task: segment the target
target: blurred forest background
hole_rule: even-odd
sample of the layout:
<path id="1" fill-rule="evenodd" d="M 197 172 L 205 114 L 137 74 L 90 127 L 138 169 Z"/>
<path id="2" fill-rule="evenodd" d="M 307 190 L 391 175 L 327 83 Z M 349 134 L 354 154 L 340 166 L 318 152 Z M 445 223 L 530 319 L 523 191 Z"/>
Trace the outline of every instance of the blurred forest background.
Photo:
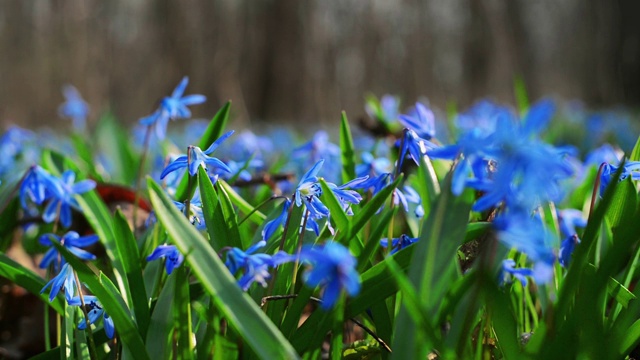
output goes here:
<path id="1" fill-rule="evenodd" d="M 92 121 L 108 108 L 122 121 L 131 123 L 153 111 L 161 97 L 169 94 L 184 74 L 192 80 L 186 92 L 206 94 L 208 103 L 193 108 L 194 117 L 211 117 L 225 100 L 232 99 L 236 127 L 262 122 L 276 122 L 326 124 L 336 122 L 342 109 L 355 119 L 363 114 L 364 94 L 399 94 L 407 106 L 423 96 L 440 109 L 453 100 L 462 108 L 485 95 L 513 104 L 513 78 L 521 76 L 532 98 L 551 94 L 566 99 L 580 99 L 590 106 L 640 105 L 640 2 L 632 0 L 610 1 L 586 0 L 337 0 L 212 0 L 208 1 L 130 0 L 4 0 L 0 2 L 0 120 L 4 126 L 14 122 L 29 127 L 60 124 L 55 110 L 63 100 L 60 88 L 66 83 L 74 84 L 92 106 Z"/>

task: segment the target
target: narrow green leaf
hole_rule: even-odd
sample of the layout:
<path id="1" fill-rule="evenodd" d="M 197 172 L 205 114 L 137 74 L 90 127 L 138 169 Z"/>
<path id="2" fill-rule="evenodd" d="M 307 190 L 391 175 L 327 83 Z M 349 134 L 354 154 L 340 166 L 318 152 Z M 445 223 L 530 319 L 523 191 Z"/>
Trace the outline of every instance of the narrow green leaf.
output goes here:
<path id="1" fill-rule="evenodd" d="M 629 157 L 629 161 L 640 161 L 640 137 L 638 137 L 637 141 Z"/>
<path id="2" fill-rule="evenodd" d="M 419 241 L 414 245 L 415 249 L 409 276 L 413 284 L 417 287 L 419 296 L 424 303 L 429 314 L 434 317 L 450 285 L 457 279 L 457 249 L 464 240 L 472 202 L 474 197 L 472 190 L 466 189 L 460 196 L 456 197 L 451 192 L 451 179 L 450 174 L 446 180 L 447 187 L 439 195 L 433 204 L 433 208 L 428 218 L 423 223 Z M 394 356 L 401 358 L 415 358 L 421 356 L 434 345 L 437 339 L 421 336 L 406 311 L 401 311 L 395 323 L 395 329 Z M 400 346 L 400 340 L 404 341 L 405 346 Z"/>
<path id="3" fill-rule="evenodd" d="M 347 216 L 343 208 L 338 199 L 323 178 L 318 179 L 322 189 L 322 200 L 329 210 L 331 215 L 331 219 L 335 221 L 338 231 L 343 232 L 349 232 L 349 221 Z M 350 245 L 348 243 L 344 244 L 345 245 Z"/>
<path id="4" fill-rule="evenodd" d="M 608 281 L 607 288 L 609 295 L 615 298 L 617 302 L 623 306 L 623 307 L 627 307 L 630 301 L 637 297 L 632 293 L 624 286 L 615 279 L 610 276 Z"/>
<path id="5" fill-rule="evenodd" d="M 620 181 L 619 185 L 616 187 L 611 204 L 606 214 L 606 217 L 610 224 L 613 231 L 621 224 L 628 223 L 633 220 L 637 205 L 638 193 L 631 177 L 628 177 L 627 179 Z"/>
<path id="6" fill-rule="evenodd" d="M 228 121 L 231 103 L 229 100 L 213 117 L 199 142 L 198 146 L 203 150 L 207 149 L 210 145 L 222 135 Z M 176 190 L 176 200 L 183 202 L 188 198 L 191 198 L 195 189 L 193 186 L 190 194 L 187 193 L 188 189 L 188 176 L 184 176 L 181 181 Z"/>
<path id="7" fill-rule="evenodd" d="M 380 242 L 386 229 L 387 229 L 391 220 L 395 215 L 400 207 L 394 207 L 393 210 L 388 210 L 384 212 L 384 214 L 378 223 L 376 227 L 371 233 L 362 251 L 358 257 L 358 261 L 357 268 L 359 273 L 362 273 L 369 265 L 371 257 L 380 246 Z"/>
<path id="8" fill-rule="evenodd" d="M 96 191 L 91 191 L 75 197 L 83 211 L 85 217 L 98 236 L 101 242 L 105 247 L 106 252 L 113 266 L 113 271 L 121 293 L 126 298 L 130 298 L 129 292 L 130 288 L 124 267 L 120 258 L 114 233 L 112 228 L 113 222 L 111 213 Z"/>
<path id="9" fill-rule="evenodd" d="M 150 359 L 145 350 L 144 343 L 133 320 L 130 312 L 124 300 L 113 283 L 103 274 L 99 277 L 94 274 L 89 267 L 73 255 L 64 247 L 59 244 L 54 242 L 56 248 L 71 265 L 76 272 L 81 282 L 85 283 L 90 290 L 98 299 L 103 306 L 105 311 L 113 320 L 115 328 L 124 345 L 128 348 L 132 355 L 136 359 Z"/>
<path id="10" fill-rule="evenodd" d="M 216 210 L 219 210 L 222 214 L 225 224 L 226 235 L 228 236 L 231 246 L 246 249 L 251 245 L 250 243 L 251 239 L 246 239 L 246 242 L 241 236 L 238 227 L 236 212 L 231 202 L 227 193 L 223 188 L 218 186 L 216 189 L 218 194 L 219 204 Z"/>
<path id="11" fill-rule="evenodd" d="M 362 209 L 352 217 L 351 224 L 349 232 L 336 235 L 336 242 L 344 243 L 354 235 L 352 234 L 357 234 L 378 211 L 393 192 L 401 181 L 403 177 L 402 175 L 398 176 L 394 182 L 388 185 L 377 193 L 370 201 L 366 203 Z"/>
<path id="12" fill-rule="evenodd" d="M 430 213 L 432 204 L 441 191 L 437 175 L 432 163 L 428 156 L 422 156 L 420 159 L 420 165 L 418 169 L 418 175 L 419 185 L 417 188 L 421 198 L 421 202 L 424 210 L 424 218 L 427 219 Z"/>
<path id="13" fill-rule="evenodd" d="M 158 297 L 150 319 L 150 323 L 146 337 L 146 349 L 151 359 L 172 359 L 173 327 L 172 307 L 176 286 L 176 276 L 168 276 L 167 280 Z M 165 271 L 162 267 L 159 271 Z"/>
<path id="14" fill-rule="evenodd" d="M 49 295 L 48 291 L 42 294 L 40 292 L 46 284 L 46 281 L 28 269 L 11 259 L 5 253 L 0 253 L 0 276 L 22 287 L 31 293 L 41 298 L 45 302 L 49 304 L 58 314 L 63 315 L 64 313 L 64 296 L 58 295 L 50 304 L 48 299 Z"/>
<path id="15" fill-rule="evenodd" d="M 226 193 L 233 204 L 238 207 L 239 210 L 245 214 L 251 214 L 248 219 L 260 226 L 266 219 L 266 215 L 259 211 L 260 210 L 255 210 L 255 208 L 240 196 L 228 183 L 223 180 L 219 179 L 217 183 Z"/>
<path id="16" fill-rule="evenodd" d="M 219 310 L 224 315 L 228 322 L 256 353 L 267 359 L 294 359 L 299 357 L 291 345 L 278 329 L 269 320 L 249 296 L 243 293 L 218 256 L 206 241 L 178 210 L 160 187 L 152 180 L 148 178 L 148 186 L 151 200 L 159 220 L 164 226 L 178 248 L 185 256 L 185 260 L 191 267 L 195 276 L 199 279 L 207 293 L 212 296 L 214 303 Z"/>
<path id="17" fill-rule="evenodd" d="M 200 167 L 198 170 L 198 180 L 200 195 L 202 202 L 202 207 L 204 218 L 211 244 L 216 252 L 220 251 L 223 247 L 231 245 L 227 236 L 226 235 L 226 225 L 222 216 L 216 216 L 216 213 L 220 213 L 218 196 L 210 179 L 204 168 Z"/>
<path id="18" fill-rule="evenodd" d="M 514 91 L 519 113 L 521 114 L 525 114 L 529 107 L 529 101 L 526 88 L 525 82 L 521 76 L 517 76 L 514 80 Z"/>
<path id="19" fill-rule="evenodd" d="M 193 359 L 193 347 L 192 340 L 193 334 L 192 330 L 191 307 L 189 292 L 189 281 L 185 266 L 181 266 L 172 273 L 176 278 L 176 284 L 174 296 L 174 303 L 172 307 L 174 319 L 174 325 L 177 340 L 175 356 L 181 359 Z"/>
<path id="20" fill-rule="evenodd" d="M 127 299 L 134 313 L 136 321 L 142 337 L 146 337 L 150 317 L 148 303 L 148 299 L 144 284 L 140 262 L 140 256 L 137 244 L 128 222 L 119 208 L 115 213 L 113 229 L 115 240 L 116 248 L 129 284 L 129 290 L 127 293 Z"/>
<path id="21" fill-rule="evenodd" d="M 356 178 L 355 163 L 356 165 L 354 146 L 350 128 L 347 117 L 346 112 L 342 111 L 340 134 L 340 147 L 342 151 L 342 164 L 343 168 L 342 175 L 343 184 Z"/>

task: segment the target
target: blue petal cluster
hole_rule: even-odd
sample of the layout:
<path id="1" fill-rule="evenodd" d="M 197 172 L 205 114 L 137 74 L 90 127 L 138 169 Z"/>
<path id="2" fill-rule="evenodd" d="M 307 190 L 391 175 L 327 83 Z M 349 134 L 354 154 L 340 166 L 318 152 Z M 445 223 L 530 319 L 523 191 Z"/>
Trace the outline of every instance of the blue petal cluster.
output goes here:
<path id="1" fill-rule="evenodd" d="M 198 146 L 189 146 L 189 156 L 185 155 L 179 157 L 167 166 L 163 171 L 160 177 L 162 179 L 173 172 L 183 168 L 188 168 L 189 173 L 191 176 L 195 176 L 200 166 L 214 175 L 214 180 L 217 180 L 217 176 L 214 171 L 222 171 L 230 173 L 231 169 L 223 162 L 217 158 L 208 156 L 214 152 L 224 141 L 234 133 L 234 131 L 229 131 L 211 144 L 209 148 L 203 152 Z"/>
<path id="2" fill-rule="evenodd" d="M 300 255 L 301 260 L 311 265 L 311 269 L 306 272 L 304 276 L 304 281 L 307 286 L 314 287 L 320 286 L 324 289 L 323 291 L 321 307 L 326 310 L 332 307 L 338 299 L 338 298 L 343 289 L 351 296 L 355 296 L 359 293 L 361 285 L 358 273 L 355 268 L 356 264 L 356 260 L 346 248 L 338 243 L 333 242 L 329 242 L 323 245 L 309 246 L 302 248 Z"/>
<path id="3" fill-rule="evenodd" d="M 70 231 L 61 237 L 54 234 L 48 234 L 42 235 L 39 239 L 40 244 L 51 248 L 45 253 L 45 254 L 39 265 L 42 269 L 48 268 L 52 263 L 56 272 L 66 261 L 54 246 L 51 240 L 53 238 L 73 254 L 83 260 L 96 260 L 96 256 L 80 248 L 95 244 L 100 238 L 96 235 L 91 235 L 80 237 L 78 233 L 74 231 Z"/>
<path id="4" fill-rule="evenodd" d="M 89 295 L 84 295 L 83 297 L 88 315 L 89 320 L 89 324 L 95 324 L 102 316 L 104 329 L 107 336 L 111 339 L 114 337 L 115 329 L 113 321 L 109 315 L 105 311 L 102 305 L 95 296 Z M 76 306 L 81 306 L 82 303 L 79 297 L 75 297 L 69 301 L 68 300 L 69 305 Z M 82 330 L 86 329 L 87 324 L 85 319 L 83 318 L 78 325 L 78 329 Z"/>
<path id="5" fill-rule="evenodd" d="M 159 139 L 164 139 L 166 135 L 166 131 L 169 120 L 188 118 L 192 116 L 188 106 L 204 103 L 207 98 L 203 95 L 191 95 L 183 96 L 184 92 L 189 81 L 188 77 L 185 76 L 174 90 L 171 96 L 163 98 L 159 107 L 155 112 L 148 116 L 139 120 L 140 124 L 147 126 L 155 126 L 156 134 Z"/>
<path id="6" fill-rule="evenodd" d="M 160 245 L 145 259 L 148 261 L 152 261 L 160 259 L 165 259 L 165 267 L 167 274 L 171 274 L 173 270 L 181 265 L 184 260 L 184 257 L 174 245 Z"/>
<path id="7" fill-rule="evenodd" d="M 270 278 L 269 268 L 294 260 L 292 256 L 281 251 L 273 255 L 261 253 L 256 254 L 255 252 L 266 245 L 266 241 L 259 241 L 244 251 L 238 248 L 232 248 L 227 252 L 225 264 L 231 273 L 235 276 L 241 269 L 244 273 L 238 281 L 238 285 L 245 291 L 255 282 L 260 283 L 264 288 L 266 285 L 266 280 Z"/>
<path id="8" fill-rule="evenodd" d="M 72 120 L 74 128 L 83 131 L 86 127 L 86 122 L 90 109 L 88 104 L 81 96 L 78 90 L 73 85 L 65 85 L 63 88 L 63 94 L 66 101 L 58 107 L 58 112 L 61 117 L 68 118 Z"/>

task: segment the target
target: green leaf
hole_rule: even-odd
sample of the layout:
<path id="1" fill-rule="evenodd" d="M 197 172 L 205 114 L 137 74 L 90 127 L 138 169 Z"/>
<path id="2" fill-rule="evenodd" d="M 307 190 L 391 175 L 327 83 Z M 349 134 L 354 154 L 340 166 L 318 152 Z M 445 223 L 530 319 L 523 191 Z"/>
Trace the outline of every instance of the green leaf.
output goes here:
<path id="1" fill-rule="evenodd" d="M 370 201 L 366 203 L 362 209 L 352 217 L 349 230 L 348 232 L 338 234 L 336 237 L 336 242 L 344 243 L 353 237 L 353 234 L 357 234 L 364 226 L 378 211 L 393 192 L 401 181 L 403 176 L 399 175 L 394 182 L 388 185 L 377 193 Z"/>
<path id="2" fill-rule="evenodd" d="M 624 286 L 615 279 L 610 276 L 608 281 L 607 288 L 609 295 L 615 298 L 617 302 L 624 307 L 628 307 L 629 301 L 636 299 L 636 296 L 632 293 Z"/>
<path id="3" fill-rule="evenodd" d="M 322 189 L 322 200 L 329 210 L 331 215 L 331 219 L 335 221 L 338 231 L 343 232 L 349 232 L 349 221 L 346 214 L 341 205 L 338 199 L 333 192 L 324 179 L 320 177 L 319 182 Z M 352 239 L 348 239 L 349 243 L 342 244 L 348 246 Z"/>
<path id="4" fill-rule="evenodd" d="M 209 177 L 204 168 L 200 167 L 198 170 L 198 181 L 202 205 L 203 215 L 211 243 L 215 251 L 220 251 L 223 247 L 231 245 L 226 234 L 226 225 L 223 216 L 215 216 L 222 211 L 218 210 L 219 204 L 218 196 Z"/>
<path id="5" fill-rule="evenodd" d="M 354 146 L 350 128 L 346 114 L 343 110 L 341 119 L 340 138 L 340 147 L 342 151 L 342 166 L 343 164 L 342 178 L 343 184 L 356 178 L 355 163 L 356 165 Z"/>
<path id="6" fill-rule="evenodd" d="M 449 287 L 457 279 L 457 249 L 464 240 L 471 207 L 474 198 L 472 190 L 466 189 L 460 196 L 456 197 L 451 192 L 451 178 L 449 174 L 446 181 L 446 189 L 440 193 L 428 218 L 423 222 L 420 239 L 414 246 L 415 250 L 409 277 L 416 288 L 420 298 L 425 304 L 428 314 L 434 317 Z M 401 311 L 396 321 L 395 330 L 394 356 L 401 358 L 414 358 L 419 357 L 432 347 L 437 339 L 421 337 L 409 315 L 406 311 Z M 406 345 L 401 347 L 400 340 Z"/>
<path id="7" fill-rule="evenodd" d="M 256 353 L 265 358 L 274 359 L 291 359 L 299 358 L 292 346 L 277 328 L 269 320 L 249 296 L 242 292 L 231 275 L 218 256 L 207 242 L 178 210 L 160 187 L 153 180 L 148 179 L 150 198 L 159 219 L 180 251 L 185 255 L 185 260 L 191 267 L 194 274 L 202 284 L 205 290 L 212 298 L 214 303 L 220 312 L 224 315 L 228 322 Z"/>
<path id="8" fill-rule="evenodd" d="M 108 159 L 113 170 L 108 173 L 111 177 L 107 180 L 111 183 L 117 183 L 125 185 L 130 185 L 134 184 L 136 179 L 139 165 L 139 159 L 132 147 L 133 143 L 129 136 L 129 132 L 122 127 L 116 120 L 113 114 L 109 113 L 102 116 L 97 125 L 95 142 L 101 153 Z M 113 144 L 118 144 L 118 146 L 113 146 Z"/>
<path id="9" fill-rule="evenodd" d="M 627 179 L 620 181 L 619 185 L 616 187 L 611 204 L 606 214 L 606 217 L 610 224 L 613 231 L 621 224 L 628 223 L 633 220 L 635 211 L 637 207 L 638 194 L 631 177 L 628 177 Z"/>
<path id="10" fill-rule="evenodd" d="M 31 293 L 37 296 L 50 305 L 58 314 L 63 315 L 64 313 L 64 303 L 63 296 L 58 295 L 50 304 L 48 298 L 49 297 L 48 292 L 41 294 L 40 293 L 46 283 L 46 281 L 28 269 L 11 259 L 5 253 L 0 253 L 0 276 L 22 287 Z"/>
<path id="11" fill-rule="evenodd" d="M 257 210 L 249 203 L 240 196 L 228 183 L 223 180 L 219 179 L 217 183 L 219 187 L 223 188 L 226 193 L 233 204 L 238 207 L 240 211 L 246 214 L 250 214 L 248 219 L 260 226 L 266 219 L 266 215 L 261 212 Z"/>
<path id="12" fill-rule="evenodd" d="M 629 161 L 640 161 L 640 137 L 638 137 L 637 141 L 629 157 Z"/>
<path id="13" fill-rule="evenodd" d="M 146 348 L 151 359 L 168 359 L 172 358 L 173 339 L 172 335 L 173 331 L 173 320 L 172 307 L 176 286 L 176 276 L 169 276 L 162 289 L 158 297 L 150 319 L 150 323 L 146 337 Z M 160 268 L 159 271 L 164 271 L 164 268 Z"/>
<path id="14" fill-rule="evenodd" d="M 131 297 L 129 293 L 130 289 L 123 264 L 120 256 L 112 226 L 113 222 L 111 213 L 96 191 L 91 191 L 78 196 L 77 194 L 75 197 L 83 211 L 85 217 L 98 236 L 101 242 L 105 247 L 106 252 L 113 266 L 114 275 L 119 286 L 120 290 L 124 297 L 129 298 Z"/>
<path id="15" fill-rule="evenodd" d="M 524 79 L 520 76 L 516 76 L 514 80 L 514 91 L 518 110 L 521 115 L 525 114 L 529 107 L 529 101 L 525 84 Z"/>
<path id="16" fill-rule="evenodd" d="M 174 296 L 173 312 L 174 320 L 174 325 L 176 336 L 174 343 L 176 347 L 175 356 L 181 359 L 193 359 L 193 351 L 194 345 L 192 341 L 193 334 L 192 330 L 191 307 L 189 292 L 189 281 L 185 266 L 181 266 L 172 273 L 176 278 L 176 284 Z"/>
<path id="17" fill-rule="evenodd" d="M 419 185 L 417 189 L 420 195 L 422 204 L 424 211 L 424 218 L 427 219 L 430 213 L 432 204 L 441 191 L 437 175 L 432 163 L 428 156 L 421 156 L 418 171 L 418 175 Z"/>
<path id="18" fill-rule="evenodd" d="M 124 300 L 113 283 L 103 273 L 99 277 L 94 274 L 89 267 L 58 243 L 52 241 L 56 248 L 71 265 L 76 272 L 81 282 L 85 283 L 90 290 L 98 299 L 103 306 L 105 311 L 113 320 L 115 328 L 122 342 L 129 350 L 135 359 L 150 359 L 145 349 L 144 343 L 136 326 L 133 320 L 130 312 Z"/>
<path id="19" fill-rule="evenodd" d="M 114 219 L 113 229 L 115 240 L 116 248 L 129 284 L 129 288 L 127 294 L 127 300 L 133 310 L 138 327 L 143 338 L 146 336 L 150 318 L 148 303 L 148 299 L 145 288 L 140 263 L 140 256 L 137 244 L 128 222 L 120 210 L 121 209 L 117 209 Z"/>
<path id="20" fill-rule="evenodd" d="M 210 122 L 198 145 L 202 150 L 206 149 L 216 140 L 222 135 L 228 121 L 231 103 L 229 100 L 214 116 Z M 177 188 L 175 197 L 177 201 L 183 202 L 188 198 L 190 199 L 193 195 L 195 188 L 191 187 L 191 193 L 188 193 L 188 186 L 189 176 L 184 176 Z"/>
<path id="21" fill-rule="evenodd" d="M 237 220 L 236 212 L 226 191 L 221 187 L 217 187 L 219 206 L 215 209 L 221 214 L 225 224 L 226 236 L 227 234 L 231 246 L 246 249 L 251 245 L 251 239 L 246 239 L 246 242 L 240 235 Z"/>

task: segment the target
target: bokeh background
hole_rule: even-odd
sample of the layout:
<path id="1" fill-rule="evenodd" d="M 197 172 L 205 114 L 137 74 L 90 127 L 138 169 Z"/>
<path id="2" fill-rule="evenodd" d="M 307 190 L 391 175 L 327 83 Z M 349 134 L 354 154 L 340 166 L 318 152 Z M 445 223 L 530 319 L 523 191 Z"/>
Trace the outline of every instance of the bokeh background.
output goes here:
<path id="1" fill-rule="evenodd" d="M 464 107 L 481 97 L 491 96 L 500 101 L 513 103 L 513 79 L 521 76 L 532 98 L 548 95 L 584 101 L 590 107 L 640 104 L 640 2 L 633 0 L 609 1 L 587 0 L 337 0 L 211 0 L 207 1 L 129 0 L 4 0 L 0 2 L 0 121 L 4 126 L 13 123 L 31 127 L 60 124 L 55 111 L 63 99 L 60 89 L 65 82 L 75 85 L 92 107 L 92 121 L 108 108 L 123 122 L 132 123 L 153 110 L 162 96 L 168 95 L 184 74 L 192 79 L 187 92 L 206 94 L 208 103 L 193 108 L 195 117 L 210 117 L 228 98 L 233 101 L 235 128 L 261 123 L 334 124 L 343 109 L 353 118 L 363 115 L 364 94 L 399 94 L 407 105 L 424 96 L 435 107 L 444 108 L 449 101 Z"/>

